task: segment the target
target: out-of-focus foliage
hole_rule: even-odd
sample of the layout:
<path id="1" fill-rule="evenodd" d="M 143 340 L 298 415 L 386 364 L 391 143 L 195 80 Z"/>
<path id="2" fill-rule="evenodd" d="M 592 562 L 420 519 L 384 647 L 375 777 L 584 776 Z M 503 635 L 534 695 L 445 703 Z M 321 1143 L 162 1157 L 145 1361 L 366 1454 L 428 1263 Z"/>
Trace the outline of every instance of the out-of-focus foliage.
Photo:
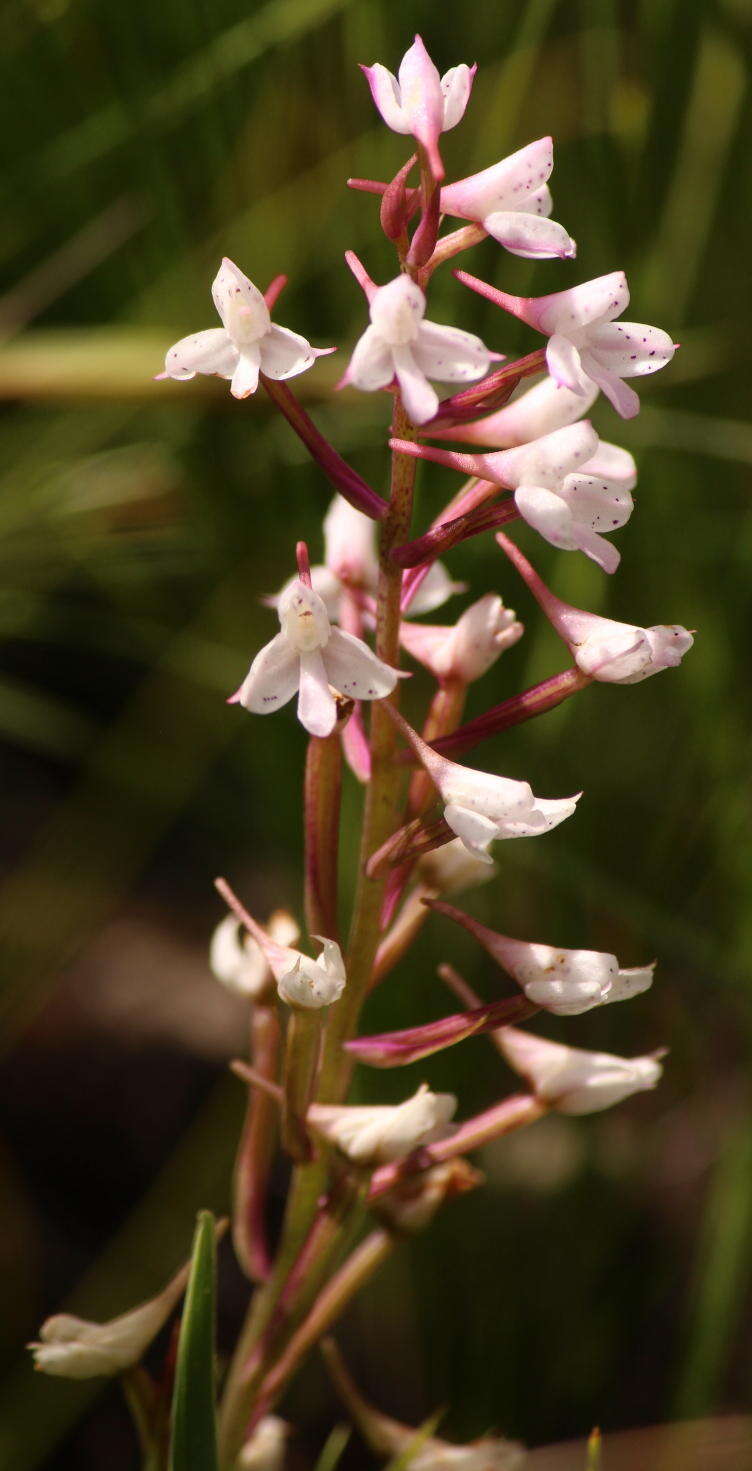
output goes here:
<path id="1" fill-rule="evenodd" d="M 0 328 L 0 723 L 6 781 L 0 919 L 5 960 L 0 998 L 9 1124 L 0 1146 L 6 1383 L 0 1389 L 0 1463 L 25 1471 L 35 1466 L 129 1465 L 129 1443 L 112 1396 L 64 1451 L 60 1442 L 92 1390 L 34 1379 L 18 1347 L 77 1280 L 76 1311 L 117 1312 L 149 1293 L 199 1205 L 222 1209 L 241 1103 L 221 1064 L 243 1042 L 242 1019 L 203 973 L 215 871 L 228 870 L 259 913 L 298 900 L 300 730 L 289 713 L 257 721 L 223 703 L 273 624 L 258 600 L 288 576 L 296 535 L 318 550 L 328 487 L 263 400 L 235 404 L 219 383 L 153 384 L 166 345 L 214 320 L 208 285 L 224 252 L 260 282 L 288 272 L 279 320 L 343 352 L 300 381 L 321 425 L 368 480 L 381 484 L 387 400 L 331 392 L 364 313 L 341 252 L 356 248 L 378 280 L 393 272 L 372 199 L 346 191 L 349 173 L 388 178 L 404 157 L 402 142 L 378 124 L 357 61 L 395 64 L 418 28 L 442 69 L 464 58 L 481 66 L 465 123 L 444 140 L 449 169 L 469 174 L 546 131 L 555 134 L 555 212 L 580 242 L 576 263 L 529 265 L 486 242 L 467 267 L 515 292 L 544 293 L 623 265 L 630 275 L 634 317 L 665 325 L 683 344 L 671 368 L 642 387 L 643 413 L 628 425 L 598 404 L 595 425 L 639 456 L 638 511 L 618 539 L 624 564 L 611 582 L 574 554 L 556 556 L 524 531 L 524 543 L 561 596 L 639 623 L 682 621 L 700 632 L 682 669 L 630 689 L 600 687 L 482 749 L 477 759 L 553 795 L 586 788 L 576 819 L 542 843 L 505 846 L 498 879 L 469 904 L 516 935 L 616 950 L 625 965 L 660 957 L 656 987 L 645 999 L 557 1026 L 556 1035 L 623 1053 L 670 1045 L 666 1081 L 655 1095 L 588 1121 L 553 1120 L 485 1155 L 488 1186 L 455 1206 L 427 1239 L 404 1251 L 350 1315 L 344 1336 L 361 1379 L 390 1410 L 418 1424 L 433 1404 L 451 1404 L 445 1429 L 458 1438 L 497 1428 L 537 1444 L 588 1430 L 742 1408 L 749 1402 L 752 1157 L 748 1127 L 752 984 L 749 649 L 752 431 L 745 421 L 749 370 L 750 18 L 745 0 L 509 0 L 463 8 L 381 0 L 129 0 L 8 0 L 0 16 L 2 201 Z M 451 957 L 490 999 L 500 981 L 460 933 L 436 918 L 416 955 L 372 1001 L 367 1029 L 406 1025 L 448 1009 L 434 966 Z M 527 636 L 474 691 L 471 712 L 561 666 L 561 651 L 493 545 L 467 544 L 451 560 L 479 593 L 498 588 L 528 622 Z M 400 1097 L 423 1077 L 459 1092 L 463 1111 L 487 1104 L 510 1080 L 482 1038 L 406 1074 L 360 1074 L 362 1097 Z M 437 279 L 430 314 L 481 332 L 490 345 L 512 354 L 531 338 L 445 275 Z M 290 1406 L 325 1438 L 334 1410 L 315 1368 L 295 1387 Z M 436 469 L 423 475 L 416 524 L 421 529 L 454 482 Z M 349 790 L 343 875 L 350 882 L 358 793 Z M 238 1313 L 243 1289 L 227 1279 L 227 1329 Z"/>

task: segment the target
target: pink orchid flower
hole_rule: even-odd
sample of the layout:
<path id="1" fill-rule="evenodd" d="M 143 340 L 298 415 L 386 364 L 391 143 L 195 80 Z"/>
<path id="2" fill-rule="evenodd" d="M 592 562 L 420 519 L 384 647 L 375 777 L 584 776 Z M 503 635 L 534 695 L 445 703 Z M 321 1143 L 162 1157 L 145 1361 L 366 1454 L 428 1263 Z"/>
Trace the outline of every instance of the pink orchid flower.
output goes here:
<path id="1" fill-rule="evenodd" d="M 656 372 L 671 360 L 677 346 L 661 328 L 630 322 L 615 322 L 629 304 L 629 290 L 624 272 L 614 272 L 566 290 L 537 298 L 524 298 L 512 296 L 461 271 L 456 271 L 456 277 L 469 287 L 549 337 L 546 355 L 549 371 L 556 381 L 576 393 L 587 393 L 592 382 L 598 386 L 623 418 L 631 418 L 639 412 L 639 397 L 622 379 Z"/>
<path id="2" fill-rule="evenodd" d="M 553 203 L 547 181 L 553 169 L 553 139 L 545 137 L 527 145 L 502 161 L 476 174 L 445 187 L 441 191 L 441 213 L 481 224 L 486 231 L 511 253 L 528 259 L 573 258 L 576 254 L 576 244 L 563 227 L 550 219 Z"/>
<path id="3" fill-rule="evenodd" d="M 677 666 L 694 643 L 693 634 L 682 625 L 663 625 L 644 628 L 614 620 L 579 609 L 558 598 L 546 585 L 514 543 L 501 533 L 495 538 L 522 576 L 557 633 L 568 646 L 579 669 L 590 678 L 603 682 L 633 684 L 667 668 Z"/>
<path id="4" fill-rule="evenodd" d="M 598 1111 L 614 1105 L 636 1092 L 653 1089 L 661 1078 L 660 1052 L 629 1059 L 599 1052 L 592 1052 L 551 1042 L 509 1026 L 499 1033 L 499 1045 L 510 1066 L 530 1083 L 539 1099 L 552 1105 L 561 1113 L 580 1115 Z"/>
<path id="5" fill-rule="evenodd" d="M 588 412 L 598 396 L 599 389 L 594 383 L 588 385 L 586 391 L 576 393 L 547 376 L 503 407 L 479 419 L 429 431 L 432 438 L 446 440 L 456 440 L 505 449 L 522 445 L 576 422 Z"/>
<path id="6" fill-rule="evenodd" d="M 416 35 L 414 42 L 401 61 L 397 77 L 380 63 L 362 67 L 370 88 L 374 103 L 387 126 L 397 133 L 411 135 L 425 148 L 434 179 L 438 182 L 445 176 L 438 145 L 439 134 L 455 127 L 463 117 L 469 98 L 477 66 L 456 65 L 441 77 L 430 57 L 420 36 Z"/>

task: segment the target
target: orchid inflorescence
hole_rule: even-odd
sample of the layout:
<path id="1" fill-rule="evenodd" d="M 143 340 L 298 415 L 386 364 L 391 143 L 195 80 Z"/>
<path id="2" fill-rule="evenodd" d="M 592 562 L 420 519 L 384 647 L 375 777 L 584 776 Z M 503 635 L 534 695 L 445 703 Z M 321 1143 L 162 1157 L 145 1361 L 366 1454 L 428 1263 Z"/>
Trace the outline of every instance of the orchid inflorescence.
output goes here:
<path id="1" fill-rule="evenodd" d="M 574 814 L 581 794 L 537 797 L 526 780 L 474 769 L 453 759 L 498 732 L 551 709 L 594 681 L 629 685 L 681 661 L 693 636 L 677 624 L 643 628 L 573 607 L 554 595 L 504 528 L 519 519 L 557 549 L 583 552 L 608 574 L 620 563 L 611 537 L 632 515 L 636 469 L 629 452 L 600 438 L 585 417 L 601 392 L 624 419 L 639 412 L 639 398 L 625 381 L 665 367 L 676 349 L 664 330 L 619 320 L 630 300 L 626 277 L 618 271 L 540 298 L 516 298 L 459 270 L 457 280 L 547 338 L 513 363 L 466 331 L 430 320 L 427 303 L 433 271 L 485 238 L 530 261 L 575 257 L 575 240 L 551 216 L 552 140 L 541 138 L 467 179 L 445 183 L 441 134 L 459 124 L 470 99 L 475 69 L 461 63 L 441 77 L 418 36 L 394 76 L 380 63 L 364 69 L 375 105 L 389 129 L 411 137 L 414 152 L 391 181 L 350 180 L 353 187 L 380 198 L 380 224 L 397 251 L 398 274 L 379 286 L 350 251 L 346 260 L 365 296 L 369 319 L 339 385 L 391 395 L 390 496 L 381 498 L 321 435 L 286 381 L 310 369 L 324 351 L 270 320 L 284 277 L 262 294 L 233 262 L 224 259 L 211 290 L 223 325 L 184 337 L 167 351 L 163 378 L 219 375 L 242 400 L 263 385 L 337 493 L 324 518 L 324 561 L 311 567 L 306 544 L 295 547 L 297 570 L 272 599 L 281 629 L 256 655 L 232 700 L 254 716 L 276 712 L 297 695 L 297 716 L 308 735 L 304 796 L 306 942 L 294 917 L 279 911 L 261 926 L 222 879 L 217 886 L 229 909 L 211 943 L 214 976 L 250 1002 L 251 1056 L 233 1065 L 249 1094 L 235 1177 L 232 1230 L 239 1263 L 257 1286 L 250 1314 L 225 1377 L 218 1418 L 221 1468 L 280 1466 L 287 1432 L 274 1412 L 295 1370 L 402 1235 L 424 1228 L 444 1201 L 480 1183 L 467 1153 L 554 1110 L 575 1115 L 603 1109 L 659 1081 L 661 1053 L 626 1059 L 552 1042 L 521 1026 L 539 1010 L 565 1017 L 638 995 L 652 984 L 653 965 L 622 968 L 613 954 L 517 938 L 489 929 L 445 900 L 491 876 L 495 842 L 544 835 Z M 463 724 L 466 693 L 522 635 L 523 625 L 492 588 L 451 623 L 416 622 L 462 590 L 439 559 L 462 539 L 493 536 L 524 582 L 571 656 L 571 666 Z M 514 991 L 486 1004 L 448 967 L 441 970 L 460 997 L 461 1011 L 404 1031 L 357 1036 L 364 998 L 397 967 L 424 923 L 431 918 L 464 926 L 513 983 Z M 398 1106 L 346 1102 L 353 1065 L 399 1066 L 485 1031 L 524 1089 L 457 1123 L 458 1099 L 423 1086 Z M 47 1324 L 35 1349 L 38 1366 L 54 1373 L 115 1372 L 135 1362 L 175 1301 L 172 1287 L 144 1309 L 108 1325 Z M 346 941 L 341 930 L 338 853 L 343 766 L 365 786 L 359 875 Z M 378 1455 L 400 1454 L 412 1433 L 366 1404 L 330 1342 L 325 1354 L 344 1402 Z M 500 1471 L 523 1463 L 520 1446 L 493 1436 L 461 1448 L 431 1438 L 414 1464 Z M 419 535 L 411 524 L 417 461 L 438 462 L 465 477 L 452 500 Z M 265 1194 L 278 1123 L 294 1172 L 276 1258 L 268 1240 Z M 419 733 L 398 711 L 401 650 L 429 671 L 437 685 Z M 369 1232 L 357 1239 L 364 1210 L 372 1214 Z M 447 216 L 465 223 L 442 235 Z M 442 401 L 434 384 L 454 385 Z"/>

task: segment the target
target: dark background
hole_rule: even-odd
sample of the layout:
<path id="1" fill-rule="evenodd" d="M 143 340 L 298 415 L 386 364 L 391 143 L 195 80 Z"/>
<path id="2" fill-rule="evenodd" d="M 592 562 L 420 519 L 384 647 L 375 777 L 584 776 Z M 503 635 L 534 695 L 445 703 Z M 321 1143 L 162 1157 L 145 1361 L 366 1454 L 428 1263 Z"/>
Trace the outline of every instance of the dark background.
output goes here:
<path id="1" fill-rule="evenodd" d="M 341 1335 L 358 1378 L 382 1407 L 416 1422 L 445 1403 L 447 1434 L 469 1438 L 494 1425 L 530 1443 L 748 1407 L 751 1372 L 752 1139 L 748 1128 L 750 1028 L 749 578 L 752 555 L 749 401 L 749 6 L 745 0 L 567 0 L 454 7 L 361 0 L 130 0 L 7 0 L 0 17 L 2 199 L 0 329 L 0 733 L 3 765 L 0 1224 L 2 1277 L 0 1467 L 130 1468 L 136 1455 L 117 1392 L 34 1376 L 21 1346 L 53 1309 L 106 1317 L 148 1296 L 186 1254 L 198 1205 L 222 1210 L 243 1098 L 224 1065 L 244 1045 L 244 1013 L 208 976 L 206 941 L 220 913 L 210 881 L 225 871 L 257 912 L 299 903 L 301 731 L 289 711 L 264 724 L 224 705 L 275 622 L 257 600 L 290 575 L 294 536 L 305 535 L 317 557 L 328 487 L 264 400 L 236 404 L 216 381 L 154 385 L 166 345 L 214 320 L 208 286 L 224 252 L 262 285 L 279 270 L 291 277 L 278 320 L 343 351 L 299 382 L 321 425 L 372 484 L 384 484 L 385 397 L 331 394 L 365 314 L 341 253 L 352 246 L 381 281 L 394 273 L 373 202 L 344 188 L 348 173 L 390 177 L 405 145 L 378 122 L 356 62 L 380 59 L 393 69 L 419 27 L 441 71 L 461 59 L 481 64 L 465 123 L 443 140 L 450 174 L 469 174 L 547 131 L 556 137 L 555 214 L 580 242 L 577 263 L 528 265 L 487 242 L 462 263 L 513 291 L 541 294 L 622 266 L 629 272 L 633 317 L 666 326 L 683 345 L 670 369 L 642 385 L 642 414 L 627 425 L 599 402 L 595 426 L 639 456 L 638 511 L 617 539 L 624 565 L 611 581 L 578 555 L 556 555 L 525 530 L 520 539 L 563 597 L 639 624 L 678 620 L 700 631 L 682 670 L 628 689 L 596 687 L 555 713 L 483 747 L 476 763 L 527 779 L 545 796 L 586 788 L 577 816 L 544 842 L 499 845 L 499 877 L 467 904 L 509 933 L 616 951 L 625 965 L 660 958 L 654 991 L 632 1004 L 546 1027 L 549 1036 L 629 1054 L 666 1044 L 672 1049 L 661 1089 L 590 1120 L 554 1119 L 483 1154 L 487 1188 L 448 1209 L 428 1237 L 401 1253 L 351 1311 Z M 561 668 L 561 649 L 491 542 L 459 548 L 450 565 L 479 594 L 497 588 L 528 622 L 528 634 L 472 694 L 472 711 Z M 368 1030 L 408 1024 L 449 1009 L 434 966 L 452 958 L 490 999 L 501 980 L 461 933 L 438 918 L 370 1009 Z M 511 1081 L 481 1038 L 405 1074 L 361 1073 L 360 1097 L 398 1100 L 422 1078 L 459 1093 L 463 1115 L 492 1101 Z M 429 315 L 463 325 L 510 354 L 538 342 L 442 274 Z M 316 1455 L 338 1411 L 316 1365 L 290 1396 L 301 1454 Z M 243 1305 L 242 1282 L 222 1256 L 222 1343 L 229 1343 Z M 422 529 L 456 481 L 437 469 L 423 476 L 416 525 Z M 351 882 L 359 796 L 347 788 L 344 877 Z"/>

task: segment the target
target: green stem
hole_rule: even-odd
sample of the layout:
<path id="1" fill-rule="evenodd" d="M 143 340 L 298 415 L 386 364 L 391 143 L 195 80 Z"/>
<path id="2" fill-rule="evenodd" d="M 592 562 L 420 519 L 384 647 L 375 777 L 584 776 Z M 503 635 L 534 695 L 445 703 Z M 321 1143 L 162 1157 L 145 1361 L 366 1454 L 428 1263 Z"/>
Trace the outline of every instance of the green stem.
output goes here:
<path id="1" fill-rule="evenodd" d="M 374 702 L 371 719 L 372 773 L 366 792 L 359 873 L 347 959 L 347 986 L 343 997 L 330 1015 L 318 1096 L 324 1101 L 339 1101 L 346 1093 L 353 1065 L 341 1046 L 355 1031 L 360 1010 L 369 989 L 380 932 L 385 880 L 369 878 L 365 872 L 367 861 L 399 825 L 404 801 L 404 784 L 399 780 L 393 763 L 398 734 L 381 702 Z M 381 659 L 395 667 L 399 664 L 399 636 L 402 571 L 391 559 L 391 550 L 409 534 L 417 460 L 394 451 L 392 458 L 390 506 L 381 526 L 376 642 L 376 652 Z M 392 430 L 393 437 L 415 440 L 416 432 L 396 394 Z"/>
<path id="2" fill-rule="evenodd" d="M 383 1228 L 377 1228 L 364 1239 L 322 1291 L 305 1319 L 290 1339 L 284 1351 L 265 1379 L 255 1407 L 252 1424 L 256 1423 L 273 1408 L 285 1386 L 307 1354 L 336 1321 L 352 1298 L 388 1256 L 395 1245 L 396 1238 L 393 1233 Z"/>
<path id="3" fill-rule="evenodd" d="M 322 1034 L 322 1010 L 291 1009 L 287 1026 L 283 1078 L 282 1142 L 289 1155 L 298 1162 L 308 1162 L 312 1155 L 312 1148 L 305 1121 L 315 1084 Z"/>

